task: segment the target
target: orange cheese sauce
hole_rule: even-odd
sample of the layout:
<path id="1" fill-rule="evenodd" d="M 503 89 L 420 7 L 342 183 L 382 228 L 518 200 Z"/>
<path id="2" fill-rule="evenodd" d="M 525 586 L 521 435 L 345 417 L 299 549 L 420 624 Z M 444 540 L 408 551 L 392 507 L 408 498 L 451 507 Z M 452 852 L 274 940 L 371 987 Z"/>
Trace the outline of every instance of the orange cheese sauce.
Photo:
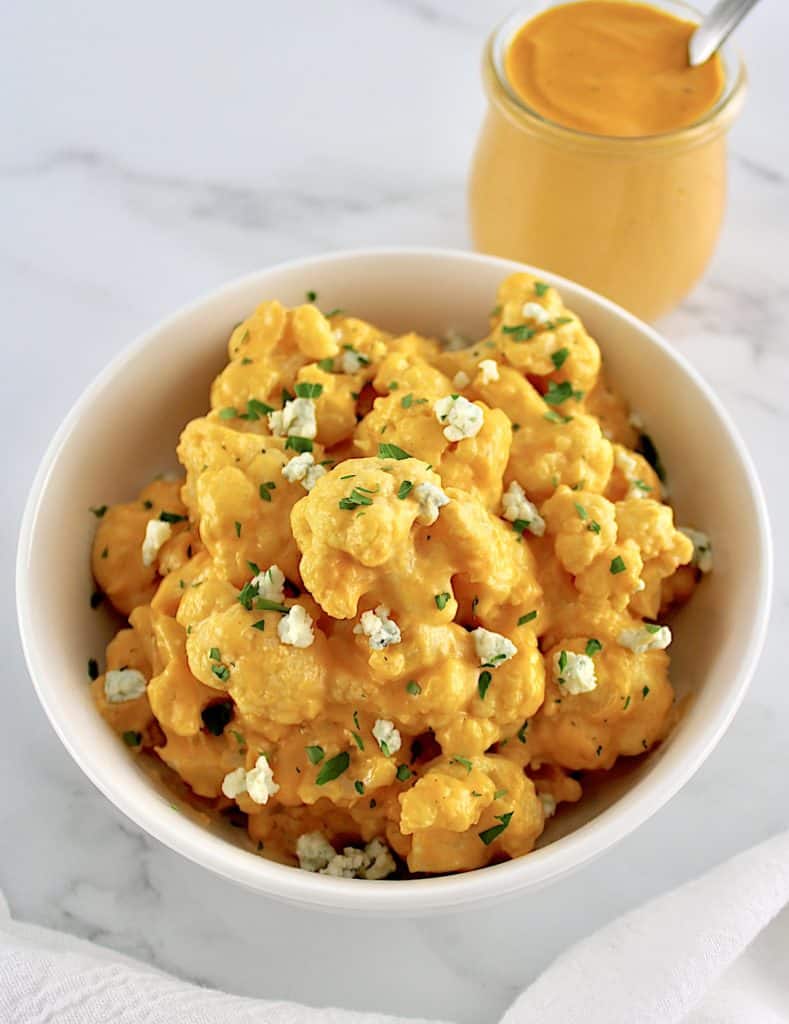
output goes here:
<path id="1" fill-rule="evenodd" d="M 100 514 L 91 564 L 99 587 L 128 623 L 112 640 L 92 689 L 99 711 L 132 751 L 160 759 L 198 807 L 247 829 L 253 850 L 287 864 L 360 878 L 466 870 L 529 853 L 557 804 L 582 797 L 578 771 L 609 769 L 619 757 L 637 755 L 659 743 L 669 727 L 673 696 L 665 648 L 634 649 L 619 641 L 622 631 L 640 630 L 694 590 L 693 544 L 676 526 L 655 471 L 641 453 L 626 404 L 606 386 L 598 346 L 555 290 L 523 273 L 502 283 L 486 337 L 457 352 L 413 333 L 397 337 L 341 312 L 326 317 L 312 304 L 289 309 L 267 300 L 231 333 L 228 364 L 211 386 L 211 410 L 185 427 L 178 446 L 183 479 L 154 482 L 133 499 Z M 580 658 L 594 663 L 595 685 L 586 691 L 564 685 L 557 667 Z M 464 414 L 454 422 L 442 408 L 453 401 Z"/>
<path id="2" fill-rule="evenodd" d="M 518 96 L 537 113 L 563 126 L 599 135 L 623 137 L 646 136 L 673 131 L 694 123 L 718 101 L 724 86 L 724 70 L 718 54 L 696 69 L 688 66 L 688 41 L 696 25 L 648 5 L 618 0 L 586 0 L 550 8 L 524 24 L 511 41 L 506 57 L 506 76 Z"/>

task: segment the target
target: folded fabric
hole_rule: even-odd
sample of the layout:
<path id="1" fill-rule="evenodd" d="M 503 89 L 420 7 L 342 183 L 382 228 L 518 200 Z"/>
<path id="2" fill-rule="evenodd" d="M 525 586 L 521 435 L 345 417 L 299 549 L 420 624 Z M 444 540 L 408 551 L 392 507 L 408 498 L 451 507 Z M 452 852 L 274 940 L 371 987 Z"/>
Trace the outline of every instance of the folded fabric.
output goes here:
<path id="1" fill-rule="evenodd" d="M 789 1024 L 789 833 L 784 833 L 738 856 L 700 878 L 629 913 L 567 950 L 516 999 L 499 1024 L 736 1024 Z M 0 1021 L 21 1024 L 55 1021 L 59 1024 L 140 1024 L 259 1024 L 402 1024 L 407 1019 L 336 1009 L 317 1009 L 286 1002 L 244 998 L 182 982 L 151 967 L 67 935 L 12 921 L 5 903 L 0 896 Z M 437 1024 L 413 1017 L 410 1024 Z"/>

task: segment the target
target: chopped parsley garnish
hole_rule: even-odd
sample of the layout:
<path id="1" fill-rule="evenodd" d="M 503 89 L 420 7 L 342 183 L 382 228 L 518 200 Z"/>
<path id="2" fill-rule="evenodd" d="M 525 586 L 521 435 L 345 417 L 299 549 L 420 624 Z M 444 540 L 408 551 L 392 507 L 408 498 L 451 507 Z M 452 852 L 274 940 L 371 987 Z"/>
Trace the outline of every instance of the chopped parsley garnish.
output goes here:
<path id="1" fill-rule="evenodd" d="M 354 787 L 356 791 L 359 795 L 363 795 L 365 791 L 364 783 L 357 779 L 354 783 Z"/>
<path id="2" fill-rule="evenodd" d="M 502 311 L 502 305 L 496 305 L 490 310 L 489 316 L 494 317 L 499 316 Z"/>
<path id="3" fill-rule="evenodd" d="M 546 393 L 543 397 L 545 402 L 551 406 L 556 406 L 571 398 L 579 401 L 583 396 L 583 392 L 574 390 L 572 384 L 568 381 L 563 381 L 557 384 L 554 380 L 548 381 L 548 389 Z"/>
<path id="4" fill-rule="evenodd" d="M 368 494 L 364 493 L 366 489 L 355 486 L 348 497 L 343 497 L 339 502 L 339 508 L 343 510 L 353 510 L 361 506 L 370 506 L 374 503 L 372 499 Z"/>
<path id="5" fill-rule="evenodd" d="M 272 501 L 271 491 L 276 488 L 276 484 L 270 481 L 259 484 L 259 495 L 261 499 L 268 502 Z"/>
<path id="6" fill-rule="evenodd" d="M 252 359 L 246 356 L 241 359 L 241 365 L 249 365 L 253 363 Z"/>
<path id="7" fill-rule="evenodd" d="M 247 409 L 246 413 L 239 416 L 239 418 L 251 421 L 255 421 L 259 420 L 269 413 L 274 412 L 274 408 L 255 398 L 252 398 L 247 401 Z"/>
<path id="8" fill-rule="evenodd" d="M 136 747 L 140 745 L 142 741 L 142 736 L 140 732 L 131 730 L 127 730 L 122 733 L 122 738 L 125 744 L 130 747 Z"/>
<path id="9" fill-rule="evenodd" d="M 174 513 L 167 511 L 162 511 L 159 516 L 160 521 L 172 524 L 188 520 L 186 515 Z"/>
<path id="10" fill-rule="evenodd" d="M 511 811 L 504 814 L 495 816 L 500 824 L 486 829 L 479 833 L 479 837 L 486 846 L 489 845 L 499 837 L 505 830 L 508 826 L 512 818 L 514 812 Z"/>
<path id="11" fill-rule="evenodd" d="M 238 521 L 234 521 L 234 527 L 237 538 L 240 538 L 242 530 L 242 524 Z"/>
<path id="12" fill-rule="evenodd" d="M 512 524 L 513 529 L 517 534 L 523 535 L 528 528 L 530 524 L 531 520 L 520 519 L 516 519 Z"/>
<path id="13" fill-rule="evenodd" d="M 358 731 L 361 727 L 359 721 L 358 710 L 354 710 L 352 717 L 355 726 Z"/>
<path id="14" fill-rule="evenodd" d="M 507 795 L 508 791 L 507 789 L 499 789 L 494 792 L 493 800 L 497 800 Z"/>
<path id="15" fill-rule="evenodd" d="M 398 766 L 396 773 L 396 777 L 399 781 L 403 782 L 408 780 L 413 774 L 409 767 L 405 763 Z"/>
<path id="16" fill-rule="evenodd" d="M 240 749 L 242 750 L 246 748 L 246 740 L 243 734 L 237 730 L 232 730 L 232 734 L 234 737 Z"/>
<path id="17" fill-rule="evenodd" d="M 406 409 L 410 407 L 413 401 L 413 394 L 409 393 L 402 398 L 400 403 L 402 408 Z"/>
<path id="18" fill-rule="evenodd" d="M 642 698 L 646 698 L 650 691 L 650 690 L 649 686 L 645 685 L 642 689 Z"/>
<path id="19" fill-rule="evenodd" d="M 91 507 L 90 510 L 96 518 L 102 518 L 107 513 L 108 508 L 107 504 L 95 507 Z"/>
<path id="20" fill-rule="evenodd" d="M 528 721 L 525 721 L 516 734 L 519 741 L 524 745 L 527 741 L 526 736 L 526 732 L 528 728 Z"/>
<path id="21" fill-rule="evenodd" d="M 265 630 L 265 620 L 261 619 L 252 624 L 252 628 L 257 629 L 255 630 L 261 631 Z"/>
<path id="22" fill-rule="evenodd" d="M 399 390 L 399 382 L 395 380 L 389 381 L 388 387 L 390 391 Z"/>
<path id="23" fill-rule="evenodd" d="M 104 595 L 101 591 L 96 591 L 91 594 L 90 601 L 90 605 L 91 609 L 95 610 L 101 605 L 104 600 Z"/>
<path id="24" fill-rule="evenodd" d="M 421 694 L 422 690 L 420 684 L 414 680 L 410 680 L 406 685 L 405 689 L 410 695 L 415 696 Z"/>
<path id="25" fill-rule="evenodd" d="M 402 460 L 411 458 L 411 455 L 395 444 L 387 443 L 381 443 L 378 447 L 378 458 L 383 459 L 389 459 Z"/>
<path id="26" fill-rule="evenodd" d="M 450 764 L 457 763 L 464 767 L 469 775 L 472 770 L 473 766 L 472 762 L 467 758 L 463 757 L 459 755 L 455 755 L 450 759 Z"/>
<path id="27" fill-rule="evenodd" d="M 526 324 L 521 324 L 517 325 L 502 325 L 502 332 L 511 336 L 514 341 L 518 342 L 531 339 L 535 335 L 535 330 Z"/>
<path id="28" fill-rule="evenodd" d="M 108 547 L 105 546 L 102 551 L 100 556 L 102 559 L 106 559 L 108 557 L 109 551 Z"/>
<path id="29" fill-rule="evenodd" d="M 324 749 L 318 745 L 310 745 L 305 748 L 308 760 L 309 760 L 310 764 L 315 765 L 319 764 L 323 759 L 325 755 Z"/>
<path id="30" fill-rule="evenodd" d="M 323 384 L 304 381 L 295 384 L 295 392 L 298 397 L 309 399 L 316 399 L 323 393 Z"/>
<path id="31" fill-rule="evenodd" d="M 644 626 L 647 632 L 654 635 L 662 628 L 659 624 L 645 623 Z"/>
<path id="32" fill-rule="evenodd" d="M 477 687 L 480 698 L 484 700 L 489 687 L 492 681 L 492 674 L 486 670 L 481 672 L 478 678 L 478 683 Z"/>
<path id="33" fill-rule="evenodd" d="M 544 414 L 543 418 L 547 421 L 556 424 L 565 424 L 570 422 L 574 418 L 571 416 L 563 415 L 553 410 L 551 410 Z"/>
<path id="34" fill-rule="evenodd" d="M 283 604 L 277 602 L 263 597 L 257 596 L 254 602 L 254 606 L 255 610 L 272 611 L 276 611 L 285 614 L 289 611 L 288 607 Z"/>
<path id="35" fill-rule="evenodd" d="M 642 480 L 638 479 L 631 481 L 635 487 L 639 490 L 645 493 L 651 492 L 652 487 L 647 484 Z"/>
<path id="36" fill-rule="evenodd" d="M 623 706 L 623 710 L 626 710 L 630 704 L 631 700 L 631 696 L 629 695 L 628 695 Z"/>
<path id="37" fill-rule="evenodd" d="M 330 373 L 334 370 L 334 362 L 333 358 L 325 358 L 318 361 L 317 364 L 318 367 L 325 372 Z"/>
<path id="38" fill-rule="evenodd" d="M 221 654 L 219 649 L 215 647 L 212 647 L 209 652 L 209 657 L 211 661 L 221 662 Z"/>
<path id="39" fill-rule="evenodd" d="M 569 355 L 569 348 L 564 347 L 551 354 L 551 361 L 557 370 L 561 368 Z"/>
<path id="40" fill-rule="evenodd" d="M 215 736 L 220 736 L 233 717 L 233 703 L 229 701 L 223 701 L 207 705 L 201 712 L 201 718 L 208 732 Z"/>
<path id="41" fill-rule="evenodd" d="M 581 520 L 585 520 L 588 519 L 588 513 L 584 506 L 578 503 L 575 503 L 575 508 L 578 515 Z"/>
<path id="42" fill-rule="evenodd" d="M 564 649 L 560 653 L 558 661 L 558 667 L 560 672 L 564 672 L 568 662 L 567 653 Z"/>
<path id="43" fill-rule="evenodd" d="M 87 665 L 87 669 L 89 678 L 94 681 L 99 677 L 99 668 L 97 660 L 94 658 L 89 658 Z"/>
<path id="44" fill-rule="evenodd" d="M 521 626 L 535 620 L 538 614 L 537 610 L 533 610 L 519 617 L 517 621 L 517 625 Z"/>
<path id="45" fill-rule="evenodd" d="M 398 489 L 397 497 L 402 500 L 406 498 L 409 494 L 413 487 L 413 482 L 409 480 L 404 480 L 400 485 Z"/>
<path id="46" fill-rule="evenodd" d="M 289 435 L 284 446 L 286 450 L 293 450 L 299 453 L 309 452 L 313 451 L 313 443 L 312 439 L 295 435 Z"/>
<path id="47" fill-rule="evenodd" d="M 247 564 L 252 573 L 256 576 L 260 574 L 260 570 L 259 565 L 255 562 L 247 559 Z"/>
<path id="48" fill-rule="evenodd" d="M 592 657 L 597 653 L 602 650 L 603 646 L 600 641 L 595 638 L 591 638 L 587 643 L 585 650 L 585 652 L 588 657 Z"/>
<path id="49" fill-rule="evenodd" d="M 337 307 L 324 314 L 327 318 L 331 318 L 338 315 L 342 314 L 346 311 L 341 307 Z"/>
<path id="50" fill-rule="evenodd" d="M 534 289 L 535 293 L 538 297 L 542 297 L 546 294 L 550 287 L 548 284 L 540 281 L 535 281 Z"/>
<path id="51" fill-rule="evenodd" d="M 223 420 L 233 419 L 238 417 L 238 410 L 234 407 L 226 407 L 219 410 L 218 417 Z"/>
<path id="52" fill-rule="evenodd" d="M 434 596 L 434 600 L 438 610 L 442 610 L 445 608 L 451 597 L 450 593 L 443 592 Z"/>
<path id="53" fill-rule="evenodd" d="M 347 770 L 350 764 L 350 756 L 347 751 L 343 751 L 326 761 L 316 778 L 316 785 L 321 786 L 336 779 Z"/>
<path id="54" fill-rule="evenodd" d="M 356 745 L 360 751 L 365 751 L 364 742 L 360 734 L 352 730 L 352 736 Z"/>
<path id="55" fill-rule="evenodd" d="M 610 562 L 610 573 L 615 575 L 623 572 L 627 569 L 625 563 L 621 556 L 617 556 Z"/>
<path id="56" fill-rule="evenodd" d="M 224 682 L 228 680 L 230 675 L 230 670 L 226 665 L 220 664 L 211 665 L 211 671 L 219 680 Z"/>
<path id="57" fill-rule="evenodd" d="M 588 524 L 586 528 L 587 530 L 596 534 L 600 534 L 601 530 L 601 526 L 595 519 L 592 522 Z"/>
<path id="58" fill-rule="evenodd" d="M 308 303 L 313 303 L 317 300 L 318 296 L 317 292 L 313 290 L 308 290 L 305 294 Z"/>

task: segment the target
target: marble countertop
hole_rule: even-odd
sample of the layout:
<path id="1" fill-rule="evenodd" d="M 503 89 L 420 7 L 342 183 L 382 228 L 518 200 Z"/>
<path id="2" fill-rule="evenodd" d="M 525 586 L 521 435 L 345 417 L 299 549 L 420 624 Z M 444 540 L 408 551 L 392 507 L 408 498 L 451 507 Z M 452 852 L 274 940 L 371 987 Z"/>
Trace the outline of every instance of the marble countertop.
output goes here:
<path id="1" fill-rule="evenodd" d="M 767 647 L 747 701 L 723 741 L 689 785 L 651 821 L 598 861 L 551 889 L 487 910 L 421 920 L 366 923 L 296 910 L 251 895 L 177 857 L 124 820 L 79 772 L 46 722 L 27 677 L 15 624 L 13 564 L 19 518 L 34 469 L 53 431 L 86 383 L 129 340 L 160 317 L 219 282 L 271 262 L 341 247 L 402 243 L 466 246 L 465 174 L 483 106 L 477 63 L 486 30 L 509 9 L 511 0 L 336 0 L 215 5 L 145 0 L 125 5 L 31 0 L 8 9 L 0 50 L 5 76 L 0 171 L 3 205 L 0 262 L 4 368 L 0 396 L 9 417 L 0 521 L 0 627 L 6 698 L 0 765 L 0 883 L 16 916 L 86 936 L 197 981 L 241 993 L 472 1022 L 493 1021 L 516 991 L 567 945 L 614 916 L 789 824 L 789 691 L 781 637 L 789 628 L 785 509 L 789 500 L 789 275 L 789 136 L 785 131 L 789 9 L 780 3 L 759 7 L 741 33 L 752 89 L 731 141 L 731 191 L 726 228 L 715 260 L 701 286 L 661 327 L 713 384 L 747 440 L 765 485 L 776 529 L 777 590 Z"/>

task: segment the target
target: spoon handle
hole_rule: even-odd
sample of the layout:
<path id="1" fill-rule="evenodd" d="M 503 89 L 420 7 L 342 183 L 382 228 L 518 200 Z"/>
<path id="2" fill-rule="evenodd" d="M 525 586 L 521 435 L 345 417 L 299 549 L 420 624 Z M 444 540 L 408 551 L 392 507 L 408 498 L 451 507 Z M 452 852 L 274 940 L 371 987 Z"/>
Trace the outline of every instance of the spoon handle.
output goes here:
<path id="1" fill-rule="evenodd" d="M 719 0 L 692 35 L 689 44 L 689 64 L 694 67 L 704 63 L 716 52 L 736 26 L 755 5 L 759 0 Z"/>

